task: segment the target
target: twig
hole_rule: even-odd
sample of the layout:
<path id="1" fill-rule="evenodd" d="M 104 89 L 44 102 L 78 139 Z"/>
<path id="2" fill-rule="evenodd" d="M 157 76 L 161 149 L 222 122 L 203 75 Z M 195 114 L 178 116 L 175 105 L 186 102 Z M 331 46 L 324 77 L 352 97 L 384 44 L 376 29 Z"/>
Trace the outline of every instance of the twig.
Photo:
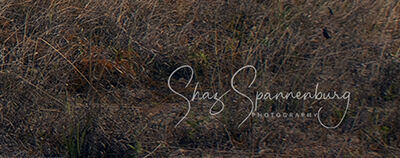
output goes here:
<path id="1" fill-rule="evenodd" d="M 155 149 L 145 156 L 143 157 L 146 158 L 153 154 L 162 144 L 161 142 Z"/>

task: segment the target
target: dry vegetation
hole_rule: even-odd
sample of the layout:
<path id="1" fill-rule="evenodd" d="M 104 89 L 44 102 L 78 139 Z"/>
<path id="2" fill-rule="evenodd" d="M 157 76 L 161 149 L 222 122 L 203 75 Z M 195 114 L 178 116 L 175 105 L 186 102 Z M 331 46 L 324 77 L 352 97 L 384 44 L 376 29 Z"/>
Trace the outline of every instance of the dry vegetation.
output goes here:
<path id="1" fill-rule="evenodd" d="M 0 0 L 0 152 L 2 156 L 20 156 L 121 157 L 133 156 L 172 157 L 179 156 L 198 157 L 215 156 L 238 157 L 291 157 L 332 156 L 347 157 L 394 157 L 400 155 L 400 107 L 399 100 L 400 78 L 400 5 L 399 1 L 369 0 L 350 1 L 346 0 L 320 1 L 314 0 L 280 0 L 272 1 L 250 0 L 163 0 L 120 0 L 112 1 L 90 0 Z M 342 125 L 333 130 L 322 128 L 316 119 L 252 119 L 238 129 L 237 124 L 248 114 L 246 99 L 233 94 L 225 98 L 226 108 L 221 114 L 213 117 L 208 114 L 210 102 L 198 101 L 185 121 L 176 128 L 173 127 L 182 117 L 186 110 L 185 101 L 168 90 L 166 82 L 170 73 L 178 67 L 189 63 L 196 71 L 195 80 L 199 81 L 203 91 L 221 92 L 229 88 L 229 80 L 237 69 L 248 64 L 256 66 L 259 72 L 255 89 L 262 91 L 312 91 L 317 82 L 322 90 L 352 91 L 351 107 Z M 316 112 L 322 103 L 290 101 L 264 102 L 263 111 L 307 111 Z M 194 83 L 187 88 L 174 81 L 174 87 L 181 87 L 180 92 L 190 96 Z M 330 110 L 337 115 L 343 114 L 343 109 L 333 105 Z M 332 116 L 327 121 L 336 122 L 338 117 Z M 240 79 L 244 82 L 250 80 L 243 74 Z M 328 35 L 323 36 L 323 30 L 327 31 Z"/>

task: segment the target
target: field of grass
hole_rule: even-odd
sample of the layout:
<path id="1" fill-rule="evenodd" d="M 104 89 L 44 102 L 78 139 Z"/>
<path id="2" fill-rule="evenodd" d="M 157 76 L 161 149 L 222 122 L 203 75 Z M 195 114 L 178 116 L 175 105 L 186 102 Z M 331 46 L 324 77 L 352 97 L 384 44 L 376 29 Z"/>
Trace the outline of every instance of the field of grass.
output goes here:
<path id="1" fill-rule="evenodd" d="M 0 157 L 316 157 L 398 157 L 400 153 L 400 2 L 380 0 L 279 0 L 273 1 L 251 0 L 121 0 L 110 1 L 89 0 L 0 0 Z M 238 126 L 251 110 L 249 99 L 232 92 L 223 97 L 224 109 L 217 115 L 210 115 L 208 110 L 220 111 L 220 104 L 211 108 L 215 100 L 197 100 L 192 102 L 190 113 L 184 98 L 173 93 L 169 88 L 167 82 L 172 72 L 182 65 L 190 65 L 194 70 L 194 80 L 187 86 L 191 74 L 186 68 L 171 77 L 171 85 L 175 90 L 190 99 L 198 81 L 197 90 L 220 95 L 231 88 L 231 79 L 237 70 L 246 65 L 253 65 L 257 71 L 257 79 L 249 89 L 254 71 L 244 71 L 235 77 L 238 89 L 254 97 L 256 92 L 313 92 L 317 83 L 321 91 L 351 92 L 350 106 L 340 126 L 334 129 L 325 129 L 316 118 L 269 118 L 251 117 L 239 127 Z M 297 100 L 264 100 L 257 110 L 263 113 L 308 112 L 315 113 L 323 106 L 323 121 L 330 125 L 336 124 L 345 113 L 342 103 L 333 101 Z"/>

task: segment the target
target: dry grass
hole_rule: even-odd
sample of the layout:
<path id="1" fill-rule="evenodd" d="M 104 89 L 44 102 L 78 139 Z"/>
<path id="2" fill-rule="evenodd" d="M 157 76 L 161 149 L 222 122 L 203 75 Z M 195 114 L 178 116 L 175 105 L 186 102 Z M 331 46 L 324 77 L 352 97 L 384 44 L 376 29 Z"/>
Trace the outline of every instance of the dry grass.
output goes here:
<path id="1" fill-rule="evenodd" d="M 332 156 L 345 157 L 394 157 L 400 155 L 399 91 L 400 87 L 400 3 L 396 1 L 370 0 L 348 1 L 284 0 L 274 1 L 242 0 L 179 0 L 175 1 L 135 0 L 102 1 L 98 0 L 0 0 L 0 152 L 2 156 L 91 157 L 142 157 L 148 155 L 154 157 L 178 156 L 199 157 L 248 157 L 291 157 Z M 246 99 L 231 95 L 223 101 L 228 105 L 222 114 L 212 118 L 208 113 L 208 101 L 196 102 L 187 119 L 175 129 L 174 126 L 182 117 L 186 109 L 184 101 L 169 91 L 166 82 L 171 72 L 183 64 L 190 64 L 196 71 L 195 80 L 201 82 L 201 88 L 206 91 L 221 92 L 228 89 L 230 79 L 235 71 L 244 65 L 250 64 L 256 66 L 259 72 L 255 88 L 259 91 L 312 91 L 317 82 L 322 90 L 348 90 L 353 94 L 349 113 L 341 126 L 334 130 L 328 130 L 320 126 L 316 119 L 294 120 L 274 119 L 266 121 L 253 119 L 239 129 L 237 125 L 249 111 L 243 103 Z M 323 103 L 300 102 L 296 101 L 280 102 L 266 103 L 264 111 L 309 111 L 316 112 Z M 180 92 L 190 95 L 194 88 L 193 84 Z M 332 113 L 338 112 L 340 108 L 332 106 Z M 239 80 L 249 81 L 244 74 Z M 323 29 L 329 34 L 324 37 Z"/>

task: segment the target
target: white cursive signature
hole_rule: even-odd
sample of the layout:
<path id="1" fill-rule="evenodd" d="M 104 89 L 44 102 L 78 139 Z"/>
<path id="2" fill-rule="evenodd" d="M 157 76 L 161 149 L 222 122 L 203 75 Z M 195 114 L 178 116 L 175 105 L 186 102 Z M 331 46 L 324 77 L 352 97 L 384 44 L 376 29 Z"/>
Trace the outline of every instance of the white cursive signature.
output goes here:
<path id="1" fill-rule="evenodd" d="M 346 107 L 341 119 L 335 126 L 328 126 L 323 123 L 320 118 L 320 114 L 323 107 L 319 108 L 318 113 L 318 120 L 321 125 L 325 128 L 330 129 L 335 129 L 341 124 L 344 119 L 350 105 L 351 92 L 345 91 L 342 96 L 335 92 L 331 93 L 323 93 L 318 91 L 319 84 L 317 82 L 314 93 L 308 92 L 304 93 L 298 92 L 290 92 L 286 93 L 280 92 L 274 95 L 268 92 L 257 92 L 253 99 L 249 96 L 238 90 L 235 86 L 235 79 L 238 74 L 245 69 L 249 69 L 255 72 L 251 82 L 247 87 L 250 88 L 254 83 L 257 77 L 257 69 L 252 65 L 246 65 L 241 68 L 234 73 L 231 79 L 230 84 L 233 91 L 239 95 L 245 98 L 250 102 L 251 109 L 248 115 L 241 122 L 238 127 L 239 127 L 249 119 L 253 114 L 257 112 L 259 102 L 264 100 L 291 99 L 305 100 L 308 99 L 323 100 L 342 99 L 347 101 Z M 182 94 L 178 92 L 171 87 L 171 79 L 177 71 L 185 68 L 190 69 L 191 73 L 190 77 L 188 81 L 185 86 L 186 89 L 193 79 L 194 71 L 192 67 L 188 65 L 183 65 L 178 68 L 172 72 L 168 79 L 168 86 L 171 91 L 179 96 L 184 99 L 187 103 L 187 110 L 185 114 L 179 121 L 175 126 L 176 127 L 187 117 L 190 112 L 191 108 L 191 102 L 198 100 L 214 100 L 214 102 L 209 110 L 210 115 L 217 115 L 221 113 L 224 109 L 225 105 L 222 99 L 226 95 L 232 91 L 227 89 L 220 97 L 218 92 L 214 94 L 207 92 L 202 93 L 197 90 L 200 82 L 196 82 L 191 99 L 187 98 Z M 212 109 L 219 103 L 221 107 L 219 111 L 215 112 L 214 113 Z"/>

